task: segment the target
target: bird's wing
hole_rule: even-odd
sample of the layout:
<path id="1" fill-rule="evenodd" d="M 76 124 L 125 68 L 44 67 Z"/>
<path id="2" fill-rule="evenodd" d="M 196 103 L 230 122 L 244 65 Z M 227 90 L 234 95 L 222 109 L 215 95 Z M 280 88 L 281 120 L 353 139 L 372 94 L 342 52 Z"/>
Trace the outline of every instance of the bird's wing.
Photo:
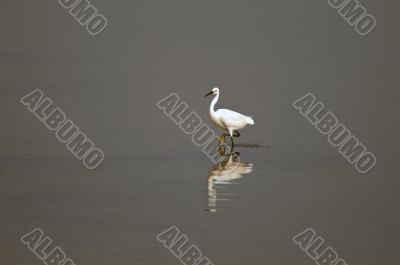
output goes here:
<path id="1" fill-rule="evenodd" d="M 219 109 L 217 112 L 223 124 L 227 127 L 231 127 L 238 128 L 244 126 L 247 122 L 247 117 L 237 112 L 226 109 Z"/>

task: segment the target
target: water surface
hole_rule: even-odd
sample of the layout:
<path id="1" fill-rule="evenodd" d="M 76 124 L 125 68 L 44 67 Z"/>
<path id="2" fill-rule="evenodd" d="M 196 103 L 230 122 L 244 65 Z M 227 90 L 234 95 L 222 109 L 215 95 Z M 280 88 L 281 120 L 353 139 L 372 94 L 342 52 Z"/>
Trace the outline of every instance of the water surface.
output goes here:
<path id="1" fill-rule="evenodd" d="M 311 226 L 350 264 L 371 265 L 396 262 L 398 254 L 399 186 L 398 152 L 399 148 L 398 94 L 399 46 L 397 2 L 363 0 L 363 4 L 377 17 L 379 26 L 370 36 L 361 37 L 324 1 L 107 1 L 99 0 L 94 3 L 110 21 L 103 35 L 92 37 L 55 1 L 3 1 L 0 10 L 2 40 L 0 46 L 0 114 L 2 125 L 0 136 L 0 221 L 0 264 L 41 264 L 18 239 L 32 228 L 40 227 L 78 264 L 160 264 L 171 265 L 180 263 L 156 239 L 156 235 L 170 226 L 177 226 L 216 264 L 309 264 L 314 262 L 292 242 L 292 237 Z M 256 124 L 243 130 L 235 148 L 241 155 L 215 165 L 155 104 L 174 91 L 209 124 L 208 113 L 210 99 L 202 97 L 213 86 L 221 87 L 221 97 L 217 107 L 228 108 L 253 116 Z M 359 174 L 292 106 L 291 102 L 311 91 L 378 157 L 377 167 L 367 175 Z M 22 96 L 37 88 L 42 89 L 105 153 L 105 161 L 98 169 L 91 171 L 85 168 L 43 124 L 18 101 Z M 210 182 L 210 175 L 221 178 Z"/>

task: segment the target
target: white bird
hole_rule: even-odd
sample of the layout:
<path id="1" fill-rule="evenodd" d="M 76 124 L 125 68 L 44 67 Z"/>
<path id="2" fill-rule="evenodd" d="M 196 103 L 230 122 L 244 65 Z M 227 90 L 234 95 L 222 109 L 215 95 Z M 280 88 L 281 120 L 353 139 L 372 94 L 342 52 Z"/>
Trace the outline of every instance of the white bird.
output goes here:
<path id="1" fill-rule="evenodd" d="M 250 117 L 241 114 L 237 112 L 226 109 L 218 109 L 216 112 L 214 109 L 217 102 L 219 98 L 220 92 L 219 88 L 215 87 L 208 93 L 204 96 L 206 97 L 210 95 L 215 95 L 215 96 L 210 105 L 210 116 L 212 121 L 219 127 L 228 131 L 230 134 L 222 134 L 219 138 L 220 144 L 224 140 L 227 135 L 231 137 L 232 148 L 234 144 L 233 141 L 233 137 L 240 137 L 238 130 L 243 128 L 247 125 L 254 125 L 254 120 Z M 233 133 L 237 133 L 234 135 Z"/>

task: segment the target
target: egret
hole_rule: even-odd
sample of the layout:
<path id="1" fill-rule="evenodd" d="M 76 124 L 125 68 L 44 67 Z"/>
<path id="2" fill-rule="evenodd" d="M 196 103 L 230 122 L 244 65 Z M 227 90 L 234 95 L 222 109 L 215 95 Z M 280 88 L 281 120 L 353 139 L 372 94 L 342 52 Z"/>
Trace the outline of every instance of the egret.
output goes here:
<path id="1" fill-rule="evenodd" d="M 229 134 L 224 133 L 218 138 L 220 143 L 225 142 L 225 137 L 230 135 L 232 148 L 234 147 L 233 137 L 240 137 L 238 130 L 243 128 L 247 125 L 254 125 L 254 120 L 250 117 L 241 114 L 237 112 L 226 109 L 218 109 L 216 112 L 214 108 L 216 104 L 219 99 L 220 92 L 219 88 L 215 87 L 210 92 L 205 95 L 205 97 L 212 95 L 216 95 L 215 96 L 210 105 L 210 116 L 212 121 L 219 127 L 229 132 Z"/>

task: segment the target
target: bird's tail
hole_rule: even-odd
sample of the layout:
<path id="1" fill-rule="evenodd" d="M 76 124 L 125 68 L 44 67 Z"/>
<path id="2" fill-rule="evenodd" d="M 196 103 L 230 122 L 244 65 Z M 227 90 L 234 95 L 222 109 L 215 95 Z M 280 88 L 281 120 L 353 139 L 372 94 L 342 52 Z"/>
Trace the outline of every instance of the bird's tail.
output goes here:
<path id="1" fill-rule="evenodd" d="M 251 125 L 254 125 L 254 119 L 253 121 L 252 117 L 247 117 L 247 123 Z"/>

